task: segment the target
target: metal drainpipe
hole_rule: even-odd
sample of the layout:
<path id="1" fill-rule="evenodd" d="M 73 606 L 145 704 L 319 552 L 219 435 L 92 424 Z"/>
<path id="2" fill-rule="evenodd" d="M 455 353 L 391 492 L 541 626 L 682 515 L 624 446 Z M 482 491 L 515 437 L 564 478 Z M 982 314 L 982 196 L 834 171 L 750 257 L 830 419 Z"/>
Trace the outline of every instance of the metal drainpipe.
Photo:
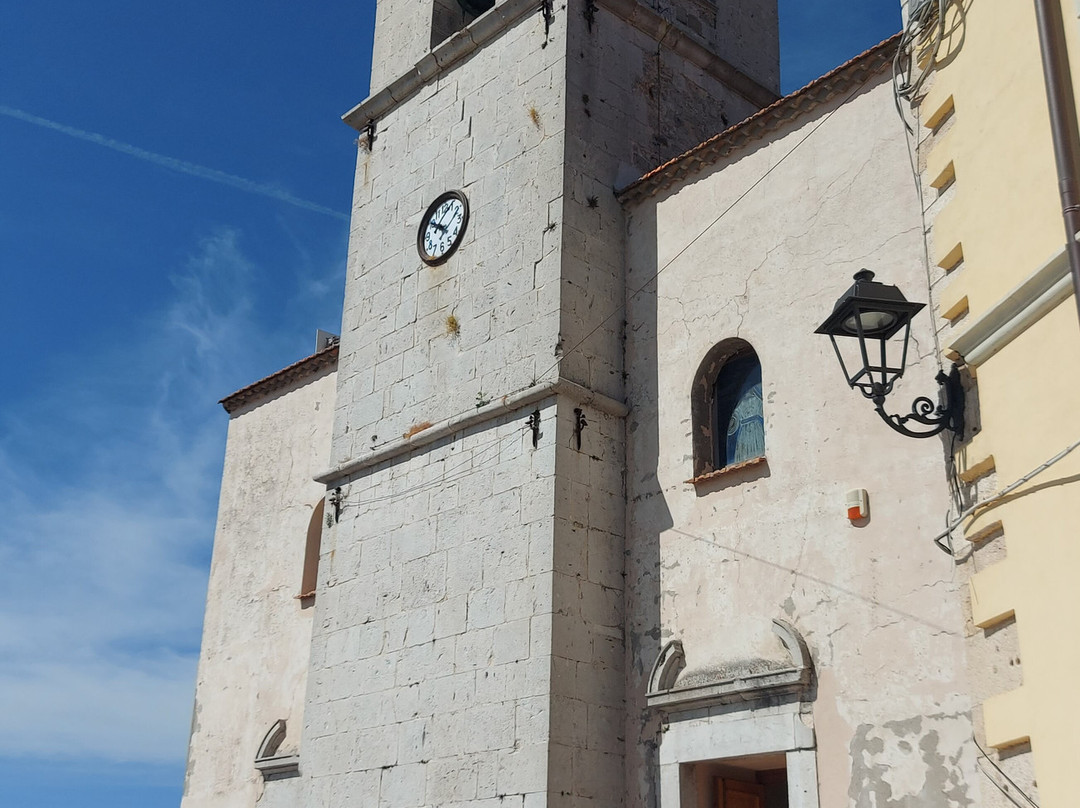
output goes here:
<path id="1" fill-rule="evenodd" d="M 1034 0 L 1036 12 L 1051 128 L 1057 165 L 1063 216 L 1066 230 L 1066 250 L 1068 255 L 1077 310 L 1080 318 L 1080 242 L 1075 238 L 1080 229 L 1080 134 L 1061 6 L 1061 0 Z"/>

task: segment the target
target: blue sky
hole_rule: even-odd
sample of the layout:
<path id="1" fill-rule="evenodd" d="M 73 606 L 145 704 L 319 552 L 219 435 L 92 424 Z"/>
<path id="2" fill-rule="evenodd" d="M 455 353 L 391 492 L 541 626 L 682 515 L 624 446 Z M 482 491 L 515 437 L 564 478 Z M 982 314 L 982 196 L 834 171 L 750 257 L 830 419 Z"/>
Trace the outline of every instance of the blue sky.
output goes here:
<path id="1" fill-rule="evenodd" d="M 366 96 L 375 1 L 327 2 L 314 7 L 274 0 L 169 4 L 130 0 L 7 0 L 0 10 L 0 365 L 0 806 L 154 808 L 179 804 L 226 423 L 218 398 L 311 352 L 316 327 L 336 331 L 340 317 L 355 136 L 338 116 Z M 795 88 L 899 29 L 899 0 L 780 0 L 784 91 Z"/>

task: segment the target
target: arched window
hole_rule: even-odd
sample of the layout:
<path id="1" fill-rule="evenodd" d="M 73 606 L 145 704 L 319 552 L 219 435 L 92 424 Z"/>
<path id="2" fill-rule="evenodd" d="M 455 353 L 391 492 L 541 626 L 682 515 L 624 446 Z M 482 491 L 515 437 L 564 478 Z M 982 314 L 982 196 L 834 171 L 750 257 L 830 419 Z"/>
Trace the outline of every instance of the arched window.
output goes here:
<path id="1" fill-rule="evenodd" d="M 697 372 L 691 397 L 693 426 L 694 472 L 696 477 L 763 457 L 765 444 L 762 398 L 762 382 L 760 362 L 752 347 L 741 338 L 721 341 L 709 351 Z"/>
<path id="2" fill-rule="evenodd" d="M 316 593 L 322 530 L 323 524 L 325 499 L 318 502 L 313 511 L 307 530 L 300 594 L 298 596 L 304 606 L 308 605 Z"/>

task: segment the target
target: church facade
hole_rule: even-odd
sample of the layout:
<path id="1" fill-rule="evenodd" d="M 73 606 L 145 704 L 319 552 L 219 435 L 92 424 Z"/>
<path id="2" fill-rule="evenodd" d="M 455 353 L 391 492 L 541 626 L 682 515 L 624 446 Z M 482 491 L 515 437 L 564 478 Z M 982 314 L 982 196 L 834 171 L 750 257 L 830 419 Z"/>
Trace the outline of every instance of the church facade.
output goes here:
<path id="1" fill-rule="evenodd" d="M 867 402 L 845 388 L 828 340 L 813 333 L 860 268 L 920 298 L 927 283 L 922 212 L 890 83 L 895 40 L 880 45 L 788 97 L 779 98 L 776 4 L 767 0 L 574 0 L 562 6 L 533 0 L 378 0 L 372 95 L 344 117 L 360 134 L 341 340 L 224 400 L 230 424 L 183 805 L 187 808 L 272 806 L 734 808 L 996 805 L 976 779 L 961 593 L 951 564 L 930 542 L 949 507 L 940 441 L 906 441 L 884 427 Z M 925 394 L 939 368 L 931 319 L 916 317 L 901 398 Z"/>

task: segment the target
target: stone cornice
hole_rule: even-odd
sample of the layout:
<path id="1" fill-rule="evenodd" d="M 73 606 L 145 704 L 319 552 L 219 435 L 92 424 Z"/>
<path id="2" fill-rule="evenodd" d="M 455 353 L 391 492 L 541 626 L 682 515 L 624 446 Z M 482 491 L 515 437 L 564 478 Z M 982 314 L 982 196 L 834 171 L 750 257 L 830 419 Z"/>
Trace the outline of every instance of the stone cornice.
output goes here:
<path id="1" fill-rule="evenodd" d="M 777 94 L 759 83 L 716 54 L 701 40 L 676 25 L 651 8 L 642 4 L 637 0 L 597 0 L 597 4 L 648 36 L 658 43 L 700 68 L 719 80 L 743 98 L 758 107 L 766 107 L 777 100 Z"/>
<path id="2" fill-rule="evenodd" d="M 467 428 L 495 419 L 509 412 L 513 412 L 553 396 L 564 396 L 580 404 L 591 406 L 614 417 L 625 417 L 629 411 L 623 403 L 564 379 L 539 383 L 515 394 L 506 396 L 471 412 L 449 418 L 402 439 L 393 441 L 362 457 L 349 461 L 334 469 L 321 473 L 314 480 L 330 487 L 340 484 L 348 478 L 376 465 L 427 445 Z"/>
<path id="3" fill-rule="evenodd" d="M 379 120 L 408 98 L 468 57 L 482 46 L 497 38 L 527 16 L 541 11 L 541 4 L 536 0 L 502 0 L 491 9 L 436 47 L 408 72 L 343 115 L 342 120 L 356 130 L 362 131 L 373 121 Z"/>
<path id="4" fill-rule="evenodd" d="M 484 45 L 496 39 L 528 15 L 541 12 L 541 4 L 536 0 L 501 0 L 490 10 L 437 46 L 408 72 L 374 94 L 342 116 L 342 120 L 357 131 L 363 131 L 369 124 L 382 118 L 404 101 L 467 58 Z M 710 50 L 702 41 L 680 28 L 637 0 L 598 0 L 599 5 L 657 42 L 718 79 L 739 95 L 760 108 L 776 101 L 777 95 L 742 72 Z"/>
<path id="5" fill-rule="evenodd" d="M 634 203 L 663 191 L 693 173 L 720 160 L 752 143 L 764 139 L 784 124 L 816 109 L 878 75 L 891 65 L 900 38 L 897 34 L 833 70 L 802 88 L 776 101 L 745 120 L 716 135 L 646 174 L 624 188 L 617 190 L 617 197 L 624 203 Z"/>
<path id="6" fill-rule="evenodd" d="M 791 666 L 754 673 L 747 671 L 735 676 L 687 685 L 679 685 L 679 675 L 686 664 L 681 640 L 670 641 L 661 651 L 652 669 L 646 700 L 649 707 L 671 712 L 681 712 L 737 702 L 752 702 L 775 697 L 808 693 L 813 681 L 813 663 L 804 638 L 792 625 L 782 619 L 773 619 L 772 624 L 773 632 L 780 640 L 791 658 Z"/>
<path id="7" fill-rule="evenodd" d="M 970 367 L 977 368 L 1053 309 L 1073 294 L 1070 271 L 1064 246 L 1057 253 L 1041 265 L 1018 285 L 976 318 L 963 332 L 951 340 L 948 349 L 961 356 Z"/>

